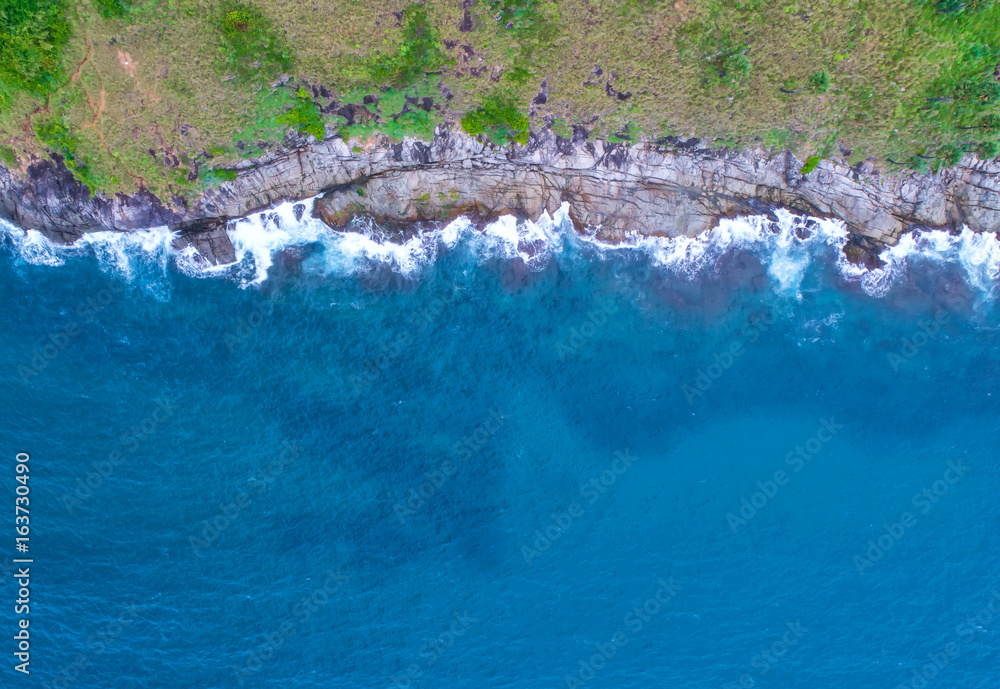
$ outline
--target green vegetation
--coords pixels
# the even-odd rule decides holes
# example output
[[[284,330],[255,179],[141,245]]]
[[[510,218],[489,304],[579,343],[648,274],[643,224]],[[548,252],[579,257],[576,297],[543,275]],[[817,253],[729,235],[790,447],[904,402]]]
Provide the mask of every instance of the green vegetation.
[[[307,133],[312,135],[318,140],[322,140],[325,135],[325,129],[322,117],[311,95],[304,87],[299,87],[295,97],[295,103],[292,108],[276,118],[277,122],[291,127],[300,133]]]
[[[95,0],[70,5],[63,0],[0,0],[0,163],[13,168],[56,153],[82,183],[107,194],[147,188],[167,200],[231,179],[240,161],[278,153],[297,139],[291,132],[318,137],[337,132],[359,151],[380,140],[429,139],[437,126],[458,127],[493,144],[525,144],[531,131],[551,130],[565,139],[581,132],[613,142],[695,136],[719,146],[793,150],[809,173],[823,158],[853,165],[869,157],[882,169],[934,170],[972,155],[995,157],[1000,143],[1000,1],[988,0],[595,0],[564,4],[551,0],[425,0],[193,0]]]
[[[489,5],[497,21],[506,28],[522,31],[530,29],[538,19],[538,0],[489,0]]]
[[[558,118],[553,120],[551,127],[552,132],[558,136],[567,139],[572,139],[573,135],[573,129],[564,121]]]
[[[15,167],[18,163],[18,159],[15,151],[11,148],[7,146],[0,146],[0,160],[6,167],[11,168]]]
[[[372,75],[376,83],[384,83],[399,87],[408,86],[428,73],[439,69],[447,63],[448,58],[441,49],[439,34],[429,21],[426,9],[422,4],[412,4],[405,10],[406,24],[403,33],[403,42],[398,51],[394,54],[379,57],[373,62]]]
[[[120,19],[124,18],[132,8],[132,4],[131,0],[94,0],[94,3],[102,17]]]
[[[79,152],[80,142],[70,131],[66,125],[57,116],[52,118],[36,126],[36,133],[40,141],[52,152],[62,157],[67,168],[84,184],[93,190],[101,187],[101,180],[95,173],[84,156]]]
[[[829,75],[825,70],[821,70],[810,75],[809,80],[809,87],[818,93],[824,93],[828,92],[831,84],[831,80]]]
[[[234,170],[219,168],[205,168],[200,171],[199,177],[205,184],[211,186],[223,182],[227,182],[234,181],[237,177],[237,172]]]
[[[64,15],[67,8],[62,0],[0,0],[0,106],[7,104],[13,93],[24,91],[42,95],[54,87],[59,75],[61,50],[67,41],[70,33],[69,25]]]
[[[493,94],[484,99],[483,104],[468,112],[461,118],[461,125],[464,131],[473,136],[485,135],[488,140],[498,146],[513,142],[523,145],[527,143],[530,124],[528,119],[518,108],[516,101],[508,96]]]
[[[357,136],[366,137],[382,134],[394,141],[399,141],[408,136],[428,141],[433,137],[435,127],[441,120],[434,109],[425,109],[420,103],[430,101],[437,91],[432,85],[425,81],[404,90],[387,89],[379,93],[377,103],[366,106],[373,116],[365,122],[355,124],[340,130],[342,136],[349,138]]]
[[[271,21],[258,7],[233,0],[227,0],[222,4],[219,25],[222,41],[222,69],[245,79],[258,82],[273,78],[292,66],[292,55],[283,38]]]

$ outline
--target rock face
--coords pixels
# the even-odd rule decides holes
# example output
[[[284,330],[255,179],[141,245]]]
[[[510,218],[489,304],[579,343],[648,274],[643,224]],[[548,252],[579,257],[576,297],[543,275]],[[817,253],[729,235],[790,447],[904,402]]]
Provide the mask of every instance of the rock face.
[[[844,221],[854,237],[845,250],[852,260],[863,261],[882,246],[894,244],[902,233],[915,228],[959,229],[963,224],[978,232],[1000,230],[1000,161],[984,162],[968,156],[959,166],[933,175],[882,175],[866,162],[852,168],[824,160],[809,175],[801,175],[802,163],[789,153],[773,156],[754,150],[736,152],[705,148],[698,139],[631,145],[562,139],[547,131],[532,136],[527,146],[496,150],[456,131],[440,128],[432,142],[346,141],[334,137],[265,159],[241,171],[236,180],[207,191],[191,205],[167,204],[148,193],[107,199],[91,196],[56,160],[34,163],[23,180],[0,171],[0,208],[23,227],[34,228],[59,241],[72,241],[85,232],[100,230],[126,231],[164,224],[178,230],[177,246],[193,245],[211,262],[232,262],[233,250],[224,229],[225,222],[279,202],[321,195],[314,213],[335,229],[356,213],[366,213],[385,223],[442,220],[469,213],[485,220],[507,213],[536,217],[569,201],[576,228],[614,242],[640,235],[692,236],[711,228],[720,217],[767,212],[776,207]]]

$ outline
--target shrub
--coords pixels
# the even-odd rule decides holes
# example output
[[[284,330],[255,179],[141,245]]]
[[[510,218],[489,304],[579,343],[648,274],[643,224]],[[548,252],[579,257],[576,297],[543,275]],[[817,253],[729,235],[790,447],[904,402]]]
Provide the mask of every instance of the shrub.
[[[537,7],[537,0],[489,0],[490,9],[500,24],[515,30],[523,30],[531,27],[535,22],[538,16]]]
[[[496,145],[503,145],[511,141],[521,144],[527,144],[529,132],[529,122],[527,117],[520,111],[512,98],[505,96],[494,95],[487,98],[484,104],[462,116],[461,125],[464,131],[473,136],[484,135]]]
[[[199,172],[199,176],[204,183],[209,186],[213,186],[225,182],[235,181],[237,178],[237,171],[223,168],[202,168]]]
[[[322,116],[308,91],[304,87],[300,87],[296,93],[294,106],[276,118],[277,123],[290,126],[300,133],[312,134],[318,141],[322,141],[325,136],[325,129]]]
[[[397,54],[377,57],[373,62],[372,75],[376,83],[386,83],[396,87],[408,86],[429,72],[439,69],[447,63],[448,59],[446,55],[441,49],[438,33],[429,21],[425,7],[419,4],[412,4],[406,10],[406,24],[403,30],[403,43]]]
[[[94,0],[94,3],[102,17],[120,19],[126,16],[132,8],[132,4],[131,0]]]
[[[815,170],[821,160],[820,156],[809,156],[806,160],[801,170],[801,174],[806,175],[810,173]]]
[[[989,113],[983,119],[981,125],[980,125],[984,132],[991,134],[1000,132],[1000,115],[992,113]]]
[[[969,12],[975,12],[986,9],[992,4],[994,0],[935,0],[934,6],[937,11],[942,14],[947,14]]]
[[[1000,142],[994,140],[982,141],[977,148],[977,154],[981,159],[988,160],[1000,156]]]
[[[819,93],[826,93],[829,89],[831,81],[829,74],[824,70],[811,74],[808,81],[810,88]]]
[[[948,166],[955,166],[960,162],[963,156],[963,151],[957,146],[953,144],[948,144],[937,150],[937,158],[944,164]]]
[[[66,8],[64,0],[0,0],[0,103],[6,101],[12,93],[22,90],[41,95],[55,87],[59,72],[61,51],[68,39],[70,28],[64,15]]]
[[[262,81],[273,78],[292,65],[292,55],[283,38],[275,28],[272,21],[254,6],[241,3],[237,0],[226,0],[222,6],[222,14],[218,23],[222,39],[222,69],[252,81]]]
[[[15,151],[11,148],[7,146],[0,146],[0,159],[7,168],[12,168],[18,164],[18,158]]]
[[[1000,83],[998,83],[991,78],[981,81],[970,78],[962,81],[956,86],[956,99],[964,103],[985,105],[989,106],[1000,102]]]
[[[93,192],[101,188],[98,176],[92,169],[83,155],[78,152],[79,141],[57,116],[36,126],[36,133],[40,141],[53,153],[62,157],[65,165],[77,179],[89,188]]]
[[[730,76],[736,79],[743,79],[749,76],[752,66],[750,60],[741,53],[727,56],[723,62],[720,77]]]

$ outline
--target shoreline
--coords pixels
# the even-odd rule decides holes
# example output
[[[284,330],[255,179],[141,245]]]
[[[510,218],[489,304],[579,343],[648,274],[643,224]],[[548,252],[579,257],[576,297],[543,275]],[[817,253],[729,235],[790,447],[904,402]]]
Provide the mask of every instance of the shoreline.
[[[850,261],[876,268],[881,250],[897,243],[903,234],[918,229],[1000,231],[1000,161],[981,161],[969,155],[957,166],[932,174],[883,174],[866,161],[852,168],[823,159],[812,173],[801,175],[802,163],[787,151],[773,156],[762,151],[707,148],[697,139],[632,144],[562,139],[548,130],[533,134],[526,146],[491,147],[455,130],[439,127],[431,143],[408,139],[396,144],[383,137],[346,141],[338,137],[308,143],[239,168],[236,179],[205,191],[190,204],[179,198],[165,202],[147,192],[110,199],[91,195],[57,160],[34,161],[23,180],[0,168],[0,214],[23,228],[37,230],[50,239],[68,245],[88,232],[141,230],[164,225],[177,233],[176,248],[191,246],[216,266],[236,260],[225,226],[229,221],[266,210],[278,203],[316,198],[313,215],[336,231],[358,214],[366,214],[387,227],[415,222],[448,221],[463,214],[485,223],[505,214],[534,219],[568,201],[575,230],[613,244],[651,236],[696,236],[714,227],[720,219],[745,215],[773,215],[775,208],[844,222],[850,235],[844,251]]]

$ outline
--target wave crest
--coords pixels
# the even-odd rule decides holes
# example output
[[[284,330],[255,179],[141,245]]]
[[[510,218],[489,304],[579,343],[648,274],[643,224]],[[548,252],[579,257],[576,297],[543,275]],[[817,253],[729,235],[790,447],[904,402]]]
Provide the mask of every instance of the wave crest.
[[[102,271],[139,284],[161,299],[169,297],[171,266],[188,276],[230,278],[245,287],[266,282],[279,253],[312,246],[302,269],[325,275],[343,276],[362,275],[374,270],[387,270],[407,278],[418,278],[444,254],[459,251],[478,264],[493,261],[522,262],[530,272],[539,272],[554,261],[574,260],[575,252],[564,252],[569,245],[586,246],[599,256],[624,250],[643,254],[649,267],[683,279],[705,278],[726,269],[723,258],[736,252],[751,252],[764,264],[775,292],[798,297],[809,268],[816,263],[833,264],[844,282],[855,283],[872,298],[885,298],[916,266],[926,263],[958,267],[969,287],[991,300],[1000,278],[1000,243],[995,233],[927,231],[905,234],[896,246],[886,248],[879,256],[885,265],[871,270],[849,263],[842,249],[850,237],[842,221],[805,217],[777,209],[772,217],[755,216],[721,220],[715,228],[695,237],[643,236],[622,244],[608,244],[573,231],[568,204],[534,221],[505,216],[480,228],[463,216],[443,225],[414,225],[396,240],[370,218],[359,217],[337,232],[312,216],[312,201],[282,203],[272,209],[231,222],[226,229],[237,255],[234,265],[209,266],[191,246],[177,249],[177,235],[162,227],[132,233],[92,232],[70,246],[53,243],[38,232],[0,221],[4,243],[20,265],[57,267],[76,257],[92,256]]]

